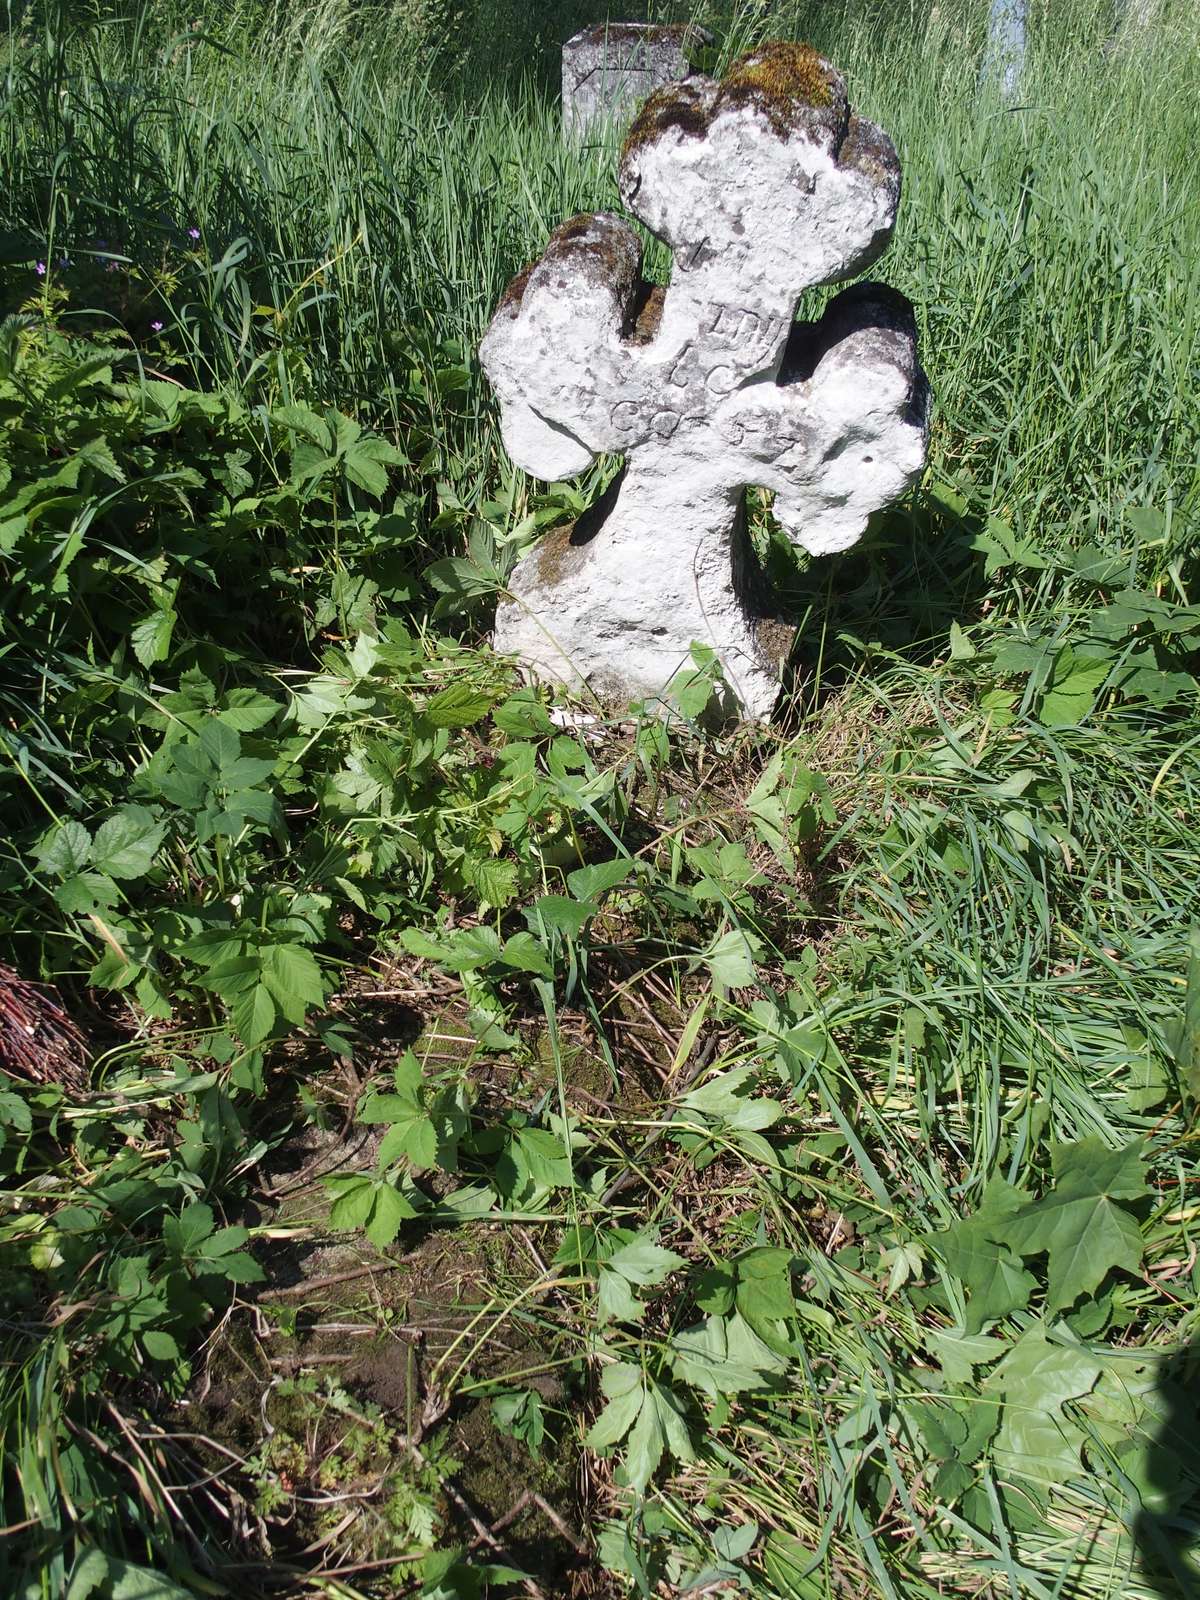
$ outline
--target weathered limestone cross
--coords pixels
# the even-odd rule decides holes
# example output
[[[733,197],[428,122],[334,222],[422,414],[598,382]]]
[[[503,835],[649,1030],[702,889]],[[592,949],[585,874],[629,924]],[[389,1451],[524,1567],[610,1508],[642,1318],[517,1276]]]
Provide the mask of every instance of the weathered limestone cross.
[[[868,515],[901,493],[920,473],[926,450],[928,390],[916,359],[915,325],[907,300],[880,285],[859,285],[838,295],[817,323],[792,322],[801,291],[857,274],[880,254],[891,236],[901,185],[895,150],[882,130],[850,113],[841,74],[806,46],[777,43],[742,57],[719,83],[699,76],[658,90],[646,103],[623,146],[618,179],[625,206],[675,252],[666,292],[641,281],[639,236],[628,222],[610,214],[580,215],[556,229],[540,259],[510,284],[481,345],[481,360],[500,401],[504,443],[515,463],[546,480],[579,473],[599,451],[625,454],[628,465],[613,494],[570,529],[549,535],[519,562],[497,615],[494,643],[544,680],[586,686],[607,702],[657,696],[688,660],[693,640],[713,647],[744,715],[767,718],[778,693],[778,664],[767,644],[771,608],[741,510],[747,485],[775,491],[774,514],[790,537],[815,555],[842,550],[861,537]]]

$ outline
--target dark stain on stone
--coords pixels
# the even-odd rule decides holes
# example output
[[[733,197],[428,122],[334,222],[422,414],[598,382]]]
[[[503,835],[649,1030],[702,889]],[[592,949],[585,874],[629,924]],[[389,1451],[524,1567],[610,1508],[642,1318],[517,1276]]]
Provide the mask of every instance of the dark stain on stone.
[[[533,261],[524,267],[510,282],[504,292],[497,307],[497,315],[506,311],[515,316],[519,310],[529,279],[538,263]]]
[[[641,245],[631,225],[622,219],[607,213],[574,215],[553,231],[538,266],[558,270],[558,288],[565,289],[571,279],[584,276],[623,299],[628,295],[641,262]]]
[[[838,153],[838,165],[843,168],[857,169],[877,183],[895,186],[898,196],[901,179],[901,170],[896,151],[889,136],[878,125],[850,113],[846,134]]]
[[[572,581],[587,563],[590,545],[599,533],[616,503],[626,472],[622,469],[603,493],[574,523],[557,527],[546,534],[534,548],[533,554],[537,568],[537,582],[541,585],[557,585]]]
[[[640,280],[629,303],[621,335],[627,343],[642,346],[651,342],[659,328],[666,292],[664,286]]]

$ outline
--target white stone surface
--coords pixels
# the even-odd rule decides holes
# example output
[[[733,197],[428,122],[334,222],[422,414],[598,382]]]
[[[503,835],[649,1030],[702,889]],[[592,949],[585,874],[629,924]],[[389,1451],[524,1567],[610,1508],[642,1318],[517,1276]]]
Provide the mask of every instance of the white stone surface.
[[[770,609],[741,518],[744,488],[752,484],[775,492],[775,514],[788,535],[815,555],[843,550],[861,536],[869,514],[899,495],[920,473],[926,450],[927,388],[917,363],[912,312],[901,296],[874,284],[839,294],[818,323],[792,322],[801,291],[861,272],[890,238],[899,197],[899,167],[886,134],[850,115],[840,74],[803,47],[776,46],[742,59],[720,83],[695,78],[652,95],[626,142],[618,175],[628,209],[674,249],[674,266],[665,295],[640,282],[640,242],[630,223],[609,214],[577,217],[556,230],[540,260],[509,287],[481,344],[481,360],[500,401],[503,441],[514,462],[539,477],[557,479],[580,471],[600,451],[624,454],[628,466],[613,497],[569,531],[549,535],[519,563],[497,615],[494,642],[541,678],[591,690],[604,703],[654,697],[687,664],[693,640],[713,647],[745,716],[767,718],[778,692],[777,664],[759,638]],[[810,104],[813,81],[828,88],[826,105]],[[807,94],[779,94],[779,81],[807,86]]]

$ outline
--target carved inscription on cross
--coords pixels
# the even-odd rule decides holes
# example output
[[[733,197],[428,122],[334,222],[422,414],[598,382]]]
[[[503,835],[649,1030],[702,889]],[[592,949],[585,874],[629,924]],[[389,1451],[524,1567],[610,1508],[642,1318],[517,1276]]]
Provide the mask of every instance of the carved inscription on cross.
[[[611,214],[580,215],[556,229],[540,259],[509,285],[480,348],[483,365],[500,401],[503,440],[514,462],[541,478],[558,479],[580,471],[601,451],[624,454],[627,468],[611,493],[572,529],[549,535],[518,564],[497,615],[494,643],[543,679],[588,687],[606,701],[653,697],[687,664],[693,640],[714,648],[743,714],[766,718],[778,693],[778,664],[763,641],[771,606],[743,522],[745,487],[773,490],[775,517],[791,538],[816,555],[844,549],[862,535],[868,516],[913,483],[925,461],[928,391],[917,361],[913,312],[902,296],[879,285],[859,285],[838,295],[815,324],[792,321],[802,290],[859,274],[887,246],[899,201],[899,166],[888,136],[850,112],[841,75],[808,47],[775,43],[741,58],[720,82],[697,77],[652,94],[624,142],[618,178],[625,206],[674,250],[673,272],[665,292],[642,281],[639,237],[628,222]]]

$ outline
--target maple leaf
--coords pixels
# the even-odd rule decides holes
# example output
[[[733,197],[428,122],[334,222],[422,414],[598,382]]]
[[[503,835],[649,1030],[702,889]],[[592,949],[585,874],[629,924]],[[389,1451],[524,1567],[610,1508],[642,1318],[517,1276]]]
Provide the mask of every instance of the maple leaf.
[[[1022,1266],[1019,1257],[1002,1237],[1008,1222],[1027,1205],[1029,1197],[1003,1180],[995,1177],[987,1185],[978,1211],[930,1239],[949,1271],[960,1280],[969,1293],[966,1315],[966,1333],[975,1334],[984,1326],[1028,1305],[1036,1280]]]
[[[1047,1313],[1069,1308],[1080,1296],[1091,1293],[1114,1266],[1136,1273],[1142,1268],[1143,1241],[1137,1220],[1121,1202],[1139,1200],[1147,1194],[1140,1141],[1114,1151],[1095,1135],[1071,1144],[1055,1146],[1051,1154],[1056,1182],[1052,1192],[1021,1207],[1006,1223],[1005,1241],[1022,1256],[1048,1254]]]

